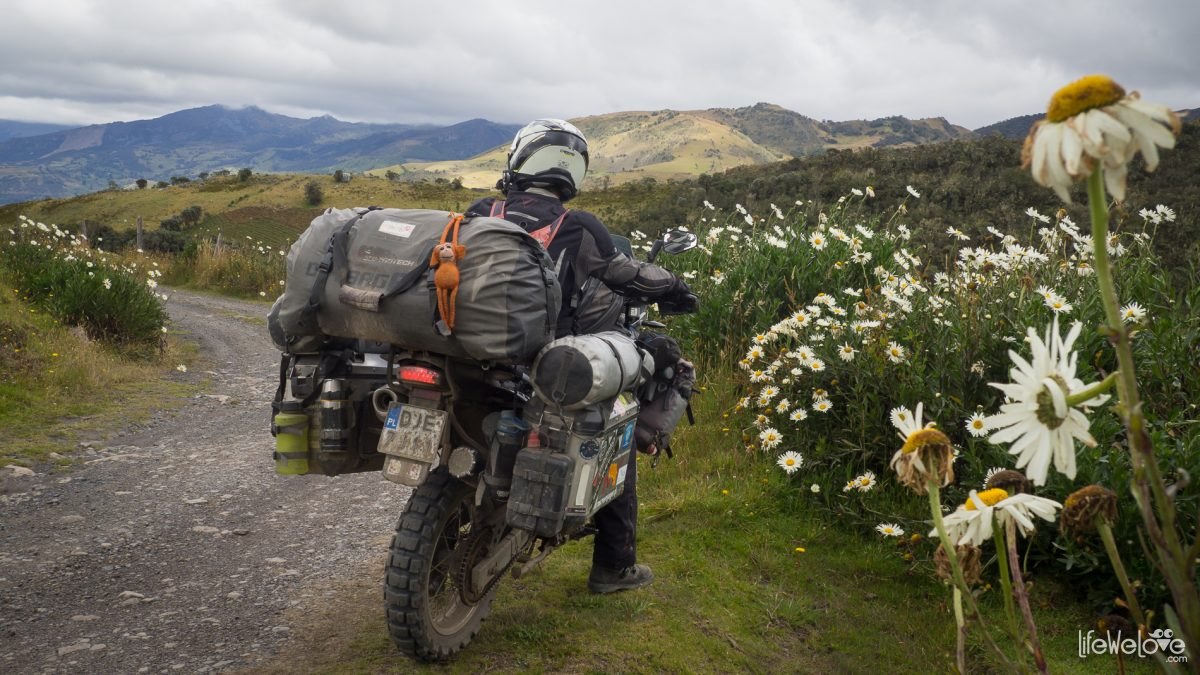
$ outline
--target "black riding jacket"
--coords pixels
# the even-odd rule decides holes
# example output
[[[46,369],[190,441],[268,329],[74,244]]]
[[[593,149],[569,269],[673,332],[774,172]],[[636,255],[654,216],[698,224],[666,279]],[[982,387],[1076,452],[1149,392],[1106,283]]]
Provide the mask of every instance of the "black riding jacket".
[[[639,296],[650,300],[687,291],[687,286],[671,272],[652,264],[634,260],[615,248],[610,234],[598,218],[585,211],[569,210],[546,250],[555,264],[563,296],[563,305],[558,317],[557,335],[588,333],[615,328],[618,324],[622,302],[604,287],[623,295]],[[503,218],[531,232],[553,223],[568,209],[556,197],[538,192],[510,190],[503,204]],[[489,197],[477,201],[467,209],[467,216],[489,216],[497,198]],[[604,284],[586,284],[590,278],[598,279]]]

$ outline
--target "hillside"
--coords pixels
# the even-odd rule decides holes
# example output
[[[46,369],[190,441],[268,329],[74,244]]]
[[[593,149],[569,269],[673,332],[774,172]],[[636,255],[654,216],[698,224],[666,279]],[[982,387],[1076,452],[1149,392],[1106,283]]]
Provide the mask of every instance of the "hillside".
[[[878,197],[863,207],[887,212],[903,197],[909,184],[922,194],[910,204],[906,220],[917,234],[949,247],[952,242],[943,233],[951,225],[978,239],[986,236],[987,225],[1005,230],[1030,226],[1025,210],[1031,207],[1050,215],[1061,206],[1052,192],[1036,185],[1019,166],[1020,141],[992,136],[899,148],[889,147],[850,152],[840,151],[753,166],[744,166],[687,180],[634,182],[584,191],[571,205],[597,213],[613,230],[657,232],[676,225],[693,224],[705,214],[703,204],[706,199],[728,214],[740,203],[756,214],[766,214],[771,203],[786,206],[803,199],[830,206],[853,189],[872,186]],[[255,175],[244,183],[231,176],[177,186],[128,191],[103,191],[72,198],[0,206],[0,224],[13,225],[20,214],[49,223],[77,227],[83,220],[128,230],[141,215],[149,229],[190,205],[202,206],[205,216],[197,231],[203,235],[250,236],[282,246],[293,239],[324,206],[372,205],[461,210],[491,190],[455,188],[448,179],[408,182],[372,176],[357,177],[349,183],[335,183],[329,175]],[[1130,227],[1140,226],[1137,210],[1162,203],[1177,211],[1178,223],[1160,229],[1158,239],[1165,264],[1178,274],[1186,274],[1200,254],[1197,220],[1200,216],[1200,124],[1189,122],[1173,151],[1163,152],[1159,170],[1147,175],[1138,159],[1130,171],[1128,206],[1115,212]],[[619,121],[606,116],[593,120],[600,129],[606,124],[612,136],[630,143],[646,119],[619,131]],[[304,185],[315,179],[326,195],[321,207],[311,207],[304,201]],[[1085,222],[1083,187],[1076,187],[1076,203],[1067,208],[1076,222]],[[660,122],[664,127],[699,124],[685,115]]]
[[[724,171],[738,166],[770,164],[784,159],[814,154],[830,149],[853,149],[873,147],[904,147],[968,137],[971,131],[950,124],[941,118],[917,120],[895,117],[866,121],[820,122],[773,104],[763,103],[736,109],[718,108],[690,111],[629,111],[571,119],[588,136],[592,162],[585,188],[596,189],[650,178],[661,181],[676,181]],[[391,174],[407,181],[432,178],[459,179],[468,187],[485,188],[494,185],[504,165],[507,150],[503,145],[473,158],[457,161],[405,163],[372,171],[377,175]]]
[[[111,184],[125,185],[143,177],[153,182],[179,176],[191,177],[223,168],[251,167],[258,171],[324,172],[339,169],[358,170],[398,161],[470,157],[509,139],[518,126],[498,124],[477,119],[446,127],[349,123],[327,116],[301,120],[252,107],[241,109],[209,106],[176,112],[156,119],[98,125],[0,141],[0,203],[64,196],[101,189]]]
[[[16,138],[20,138],[48,134],[73,128],[65,125],[17,121],[11,120],[0,120],[0,141]]]

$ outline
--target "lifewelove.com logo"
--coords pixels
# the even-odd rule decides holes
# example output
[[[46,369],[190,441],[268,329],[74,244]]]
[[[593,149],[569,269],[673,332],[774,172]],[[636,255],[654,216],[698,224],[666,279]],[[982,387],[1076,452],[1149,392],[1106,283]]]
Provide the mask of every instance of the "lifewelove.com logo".
[[[1089,630],[1086,634],[1080,631],[1078,637],[1078,654],[1081,659],[1093,655],[1116,654],[1144,657],[1160,654],[1169,663],[1184,663],[1188,662],[1184,640],[1174,638],[1172,629],[1160,628],[1144,638],[1137,634],[1127,637],[1120,632],[1099,634],[1094,630]]]

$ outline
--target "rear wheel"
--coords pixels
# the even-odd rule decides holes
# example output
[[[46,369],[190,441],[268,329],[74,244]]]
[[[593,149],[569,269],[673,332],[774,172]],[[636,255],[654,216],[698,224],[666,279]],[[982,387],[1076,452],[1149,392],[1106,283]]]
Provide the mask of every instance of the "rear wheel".
[[[384,592],[389,634],[399,650],[423,661],[444,661],[460,651],[474,638],[490,609],[495,587],[477,597],[462,585],[464,560],[472,558],[473,543],[481,533],[473,532],[475,511],[474,490],[441,469],[432,472],[413,494],[400,518],[390,545]]]

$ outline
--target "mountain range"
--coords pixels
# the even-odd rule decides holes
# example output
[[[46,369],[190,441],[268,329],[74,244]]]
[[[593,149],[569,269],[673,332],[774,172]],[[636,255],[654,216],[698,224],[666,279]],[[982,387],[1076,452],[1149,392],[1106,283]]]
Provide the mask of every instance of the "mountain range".
[[[506,146],[520,125],[475,119],[448,126],[352,123],[326,116],[302,119],[276,114],[254,107],[236,109],[215,105],[179,111],[154,119],[94,125],[77,128],[0,120],[0,204],[79,194],[146,179],[151,183],[226,169],[250,168],[257,172],[327,173],[339,169],[352,172],[367,171],[405,180],[457,178],[469,187],[491,187],[504,166]],[[589,138],[592,159],[588,180],[594,187],[650,178],[661,180],[683,179],[746,165],[769,163],[839,149],[916,145],[996,133],[1010,137],[1022,137],[1040,114],[1015,118],[973,131],[938,118],[912,120],[898,116],[873,120],[819,121],[767,102],[748,107],[618,112],[572,119]],[[1183,111],[1195,117],[1199,110]]]

